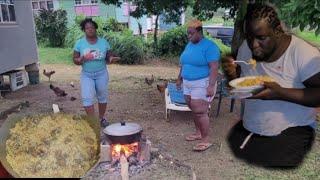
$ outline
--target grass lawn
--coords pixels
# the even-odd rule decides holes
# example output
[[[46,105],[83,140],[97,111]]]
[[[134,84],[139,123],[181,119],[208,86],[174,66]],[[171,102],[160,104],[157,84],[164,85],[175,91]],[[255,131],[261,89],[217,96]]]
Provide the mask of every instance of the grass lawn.
[[[73,50],[70,48],[52,48],[44,47],[40,47],[38,48],[40,63],[45,64],[73,64],[72,57]]]
[[[310,31],[305,31],[301,32],[300,30],[297,30],[293,32],[298,36],[299,37],[300,37],[305,40],[319,47],[320,47],[320,35],[316,36],[314,32]]]

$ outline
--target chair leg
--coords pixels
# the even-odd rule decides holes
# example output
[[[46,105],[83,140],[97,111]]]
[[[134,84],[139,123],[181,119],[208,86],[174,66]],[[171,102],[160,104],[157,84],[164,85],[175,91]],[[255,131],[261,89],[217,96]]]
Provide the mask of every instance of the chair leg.
[[[165,119],[168,119],[168,109],[165,109]]]
[[[235,99],[232,98],[231,100],[230,111],[231,112],[233,112],[235,103]]]
[[[218,105],[216,116],[216,118],[219,116],[220,108],[222,100],[222,95],[220,92],[219,96]]]

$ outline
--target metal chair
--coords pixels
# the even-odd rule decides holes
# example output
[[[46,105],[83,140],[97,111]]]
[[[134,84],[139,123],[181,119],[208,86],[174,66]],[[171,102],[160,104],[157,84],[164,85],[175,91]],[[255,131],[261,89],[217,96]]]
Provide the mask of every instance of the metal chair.
[[[223,96],[224,97],[228,97],[228,91],[226,87],[227,87],[227,80],[224,76],[224,75],[219,73],[217,83],[217,90],[216,94],[219,96],[215,98],[218,98],[218,103],[216,115],[215,117],[218,117],[220,112],[221,104]],[[231,98],[230,107],[230,112],[233,112],[235,104],[235,99],[233,98]]]

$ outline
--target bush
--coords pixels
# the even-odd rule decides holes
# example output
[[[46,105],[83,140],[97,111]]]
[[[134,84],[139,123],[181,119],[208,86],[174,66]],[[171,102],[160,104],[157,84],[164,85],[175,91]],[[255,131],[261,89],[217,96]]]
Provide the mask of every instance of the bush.
[[[224,44],[223,44],[222,40],[214,38],[213,38],[207,33],[206,32],[205,37],[212,41],[216,43],[220,50],[221,56],[223,56],[231,52],[231,47],[229,47]]]
[[[163,34],[159,42],[158,49],[160,55],[171,55],[180,56],[180,55],[183,51],[185,47],[188,42],[187,34],[186,31],[187,31],[185,26],[180,26],[170,30]],[[214,38],[212,38],[207,32],[203,35],[210,40],[215,42],[219,48],[222,56],[223,55],[224,55],[230,52],[231,52],[231,48],[223,44],[221,40]]]
[[[159,41],[158,48],[159,54],[162,55],[170,55],[179,56],[183,51],[185,47],[188,42],[188,40],[186,32],[186,27],[184,26],[179,26],[177,27],[172,29],[168,31],[163,34]]]
[[[126,29],[128,28],[124,25],[118,22],[117,20],[113,18],[109,18],[108,20],[107,18],[107,21],[104,27],[103,26],[103,30],[104,30],[108,32],[120,32],[125,30]]]
[[[144,43],[142,38],[138,36],[134,36],[132,32],[133,31],[126,30],[122,32],[110,32],[106,34],[105,38],[107,39],[111,46],[111,50],[115,53],[121,57],[121,60],[118,62],[121,64],[141,64],[143,63],[144,53]]]
[[[66,36],[67,32],[67,12],[64,10],[58,10],[54,11],[42,9],[41,11],[40,9],[39,15],[35,16],[36,32],[37,38],[40,43],[47,43],[51,47],[62,47],[64,44],[64,40]]]

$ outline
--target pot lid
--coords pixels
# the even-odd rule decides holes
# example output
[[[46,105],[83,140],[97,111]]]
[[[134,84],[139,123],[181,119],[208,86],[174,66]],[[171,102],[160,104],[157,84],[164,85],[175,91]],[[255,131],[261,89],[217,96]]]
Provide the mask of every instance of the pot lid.
[[[108,126],[103,130],[104,133],[108,135],[115,136],[121,136],[132,135],[140,132],[141,130],[142,132],[142,127],[136,123],[132,123],[122,122],[120,123],[115,123]]]

